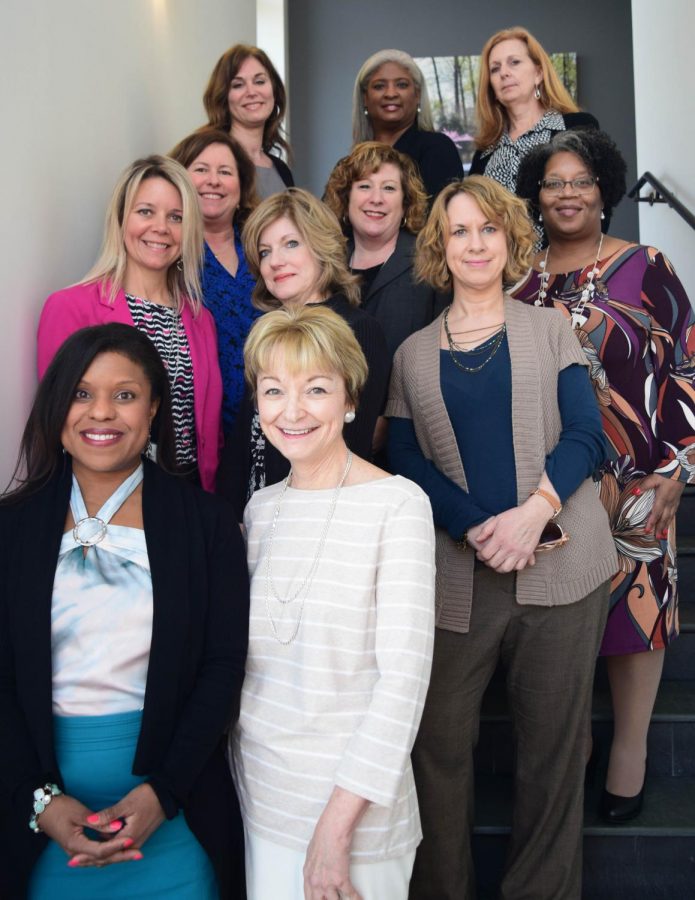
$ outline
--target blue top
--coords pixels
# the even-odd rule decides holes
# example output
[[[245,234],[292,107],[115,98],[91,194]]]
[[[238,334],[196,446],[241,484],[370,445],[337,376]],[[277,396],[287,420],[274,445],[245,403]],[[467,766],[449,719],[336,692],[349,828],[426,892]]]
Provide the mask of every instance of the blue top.
[[[443,399],[449,415],[466,475],[468,491],[464,491],[427,460],[418,445],[412,420],[404,418],[390,419],[388,449],[392,470],[417,482],[430,497],[436,526],[445,528],[456,541],[470,528],[518,504],[512,424],[512,397],[511,366],[506,335],[498,351],[484,368],[474,373],[463,371],[454,363],[448,350],[440,350],[440,380]],[[606,458],[606,449],[600,416],[586,366],[572,365],[560,371],[558,378],[558,400],[562,429],[558,443],[546,459],[546,473],[563,503]],[[468,367],[476,366],[475,352],[465,354],[457,353],[457,358]],[[481,347],[481,362],[489,355],[489,343]]]
[[[256,282],[248,269],[238,229],[234,227],[235,246],[238,258],[237,276],[233,276],[218,262],[206,241],[202,278],[202,289],[205,306],[210,310],[216,323],[220,366],[223,385],[223,402],[222,411],[223,429],[226,435],[231,431],[244,390],[243,346],[251,326],[261,312],[252,306],[251,294]]]

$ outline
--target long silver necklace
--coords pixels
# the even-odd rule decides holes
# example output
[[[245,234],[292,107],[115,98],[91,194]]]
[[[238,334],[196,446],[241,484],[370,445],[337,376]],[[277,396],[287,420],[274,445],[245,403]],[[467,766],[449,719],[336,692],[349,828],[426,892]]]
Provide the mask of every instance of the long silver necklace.
[[[595,260],[593,266],[589,271],[577,305],[571,312],[571,320],[572,328],[576,330],[585,323],[588,317],[583,312],[587,304],[592,301],[596,290],[594,280],[599,273],[598,265],[602,248],[604,235],[601,233]],[[544,258],[539,264],[541,271],[539,289],[534,305],[543,307],[551,274],[547,270],[550,245],[548,245]]]
[[[282,645],[289,645],[294,641],[298,633],[302,618],[305,601],[309,591],[318,567],[341,490],[350,470],[353,457],[352,451],[348,450],[346,463],[340,480],[334,491],[329,510],[310,569],[297,590],[290,597],[280,597],[274,582],[272,571],[272,548],[282,501],[291,482],[292,476],[292,469],[286,478],[275,508],[268,539],[268,546],[266,560],[266,594],[265,599],[267,616],[275,639]],[[301,598],[298,617],[294,629],[288,638],[282,638],[278,631],[276,623],[272,616],[270,609],[271,592],[275,601],[286,607]]]
[[[486,340],[484,344],[492,342],[490,346],[490,353],[479,366],[468,366],[459,361],[455,352],[456,350],[466,353],[473,353],[479,348],[473,348],[470,350],[465,350],[456,344],[449,328],[448,319],[449,312],[451,307],[448,307],[444,315],[444,328],[447,339],[449,352],[452,360],[457,367],[468,373],[474,374],[482,370],[494,357],[498,351],[501,345],[506,332],[506,323],[502,324],[497,334]]]

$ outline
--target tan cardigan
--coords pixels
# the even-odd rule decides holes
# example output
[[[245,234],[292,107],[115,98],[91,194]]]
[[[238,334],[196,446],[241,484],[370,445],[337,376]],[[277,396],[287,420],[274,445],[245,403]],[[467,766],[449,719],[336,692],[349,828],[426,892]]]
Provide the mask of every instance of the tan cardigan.
[[[562,426],[557,400],[558,372],[572,364],[589,365],[567,322],[559,311],[529,306],[507,297],[505,301],[505,316],[512,373],[512,420],[518,499],[520,505],[537,486],[545,466],[545,457],[556,446]],[[591,478],[586,480],[566,502],[558,520],[570,537],[569,543],[557,550],[538,555],[535,566],[517,573],[516,596],[518,603],[548,606],[568,604],[581,599],[616,573],[618,563],[606,513]],[[442,315],[431,324],[406,340],[396,352],[386,416],[411,418],[422,453],[459,486],[467,490],[466,478],[456,439],[442,396],[440,384],[440,334]],[[445,530],[437,528],[436,625],[443,629],[465,633],[469,629],[473,584],[475,553],[470,549],[462,552]]]

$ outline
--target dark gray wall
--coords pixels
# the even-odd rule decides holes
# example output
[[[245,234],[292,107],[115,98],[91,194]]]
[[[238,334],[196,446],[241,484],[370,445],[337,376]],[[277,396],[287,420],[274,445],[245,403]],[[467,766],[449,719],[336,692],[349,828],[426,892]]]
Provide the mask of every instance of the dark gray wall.
[[[381,48],[396,47],[417,56],[479,53],[487,38],[497,30],[517,24],[528,28],[549,52],[577,52],[579,105],[593,114],[619,145],[628,163],[628,188],[637,180],[634,101],[631,0],[526,0],[479,0],[475,3],[451,0],[290,0],[289,5],[289,85],[291,105],[291,138],[295,157],[294,170],[297,183],[320,195],[336,159],[348,152],[351,144],[351,93],[356,72],[367,57]],[[624,199],[613,218],[611,232],[627,239],[638,240],[637,205]]]

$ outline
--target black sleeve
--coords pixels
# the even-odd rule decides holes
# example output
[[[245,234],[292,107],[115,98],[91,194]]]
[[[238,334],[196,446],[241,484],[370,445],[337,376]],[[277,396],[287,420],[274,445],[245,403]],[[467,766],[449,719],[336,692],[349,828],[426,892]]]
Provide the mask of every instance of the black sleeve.
[[[483,158],[481,150],[476,150],[471,163],[468,174],[471,175],[483,175],[489,158],[490,156]]]
[[[418,161],[419,170],[427,192],[433,200],[443,188],[453,180],[463,179],[463,166],[457,149],[453,141],[444,134],[436,133],[430,133],[431,138],[422,152]]]
[[[243,512],[246,504],[251,465],[251,449],[250,442],[251,428],[255,407],[251,394],[247,388],[240,404],[232,432],[226,435],[217,474],[217,493],[232,505],[239,523],[243,522]]]
[[[599,121],[592,115],[586,112],[579,112],[575,113],[563,114],[566,130],[585,129],[600,129]]]
[[[355,422],[345,426],[344,433],[347,445],[358,455],[368,460],[372,459],[372,441],[377,419],[382,412],[386,399],[390,370],[390,355],[382,327],[372,316],[365,313],[349,322],[365,355],[369,370],[367,381],[360,397]]]

